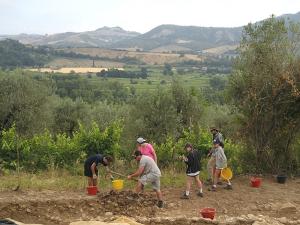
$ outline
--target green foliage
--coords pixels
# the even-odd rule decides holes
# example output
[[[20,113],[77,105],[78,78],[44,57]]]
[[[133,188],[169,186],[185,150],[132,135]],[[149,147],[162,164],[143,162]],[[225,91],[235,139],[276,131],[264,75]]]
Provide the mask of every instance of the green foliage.
[[[153,144],[159,161],[159,165],[163,167],[171,167],[178,171],[182,171],[185,167],[184,163],[178,159],[178,156],[186,154],[184,147],[186,143],[191,143],[199,152],[201,156],[201,160],[202,170],[206,171],[206,165],[208,158],[206,157],[209,151],[212,147],[212,134],[207,130],[201,129],[198,126],[197,129],[189,130],[185,130],[182,136],[178,139],[173,138],[169,136],[164,143],[160,144]],[[250,171],[253,169],[253,165],[250,164],[246,161],[250,159],[244,158],[246,149],[241,143],[234,143],[231,139],[226,139],[225,144],[225,153],[228,160],[228,166],[232,168],[235,174],[240,174],[246,171]]]
[[[91,127],[80,126],[79,130],[74,133],[73,137],[70,137],[64,133],[53,136],[49,131],[34,135],[32,138],[25,138],[19,137],[14,126],[8,130],[4,130],[1,132],[0,147],[1,168],[8,169],[16,169],[17,165],[17,155],[19,150],[20,160],[20,168],[26,171],[31,171],[46,170],[60,168],[73,169],[80,165],[85,158],[87,156],[98,153],[112,155],[115,157],[119,157],[121,153],[120,150],[120,138],[122,131],[122,127],[119,122],[115,122],[101,131],[96,123],[92,123]]]
[[[295,138],[300,131],[300,78],[298,50],[298,43],[300,35],[300,27],[293,24],[288,24],[283,20],[279,20],[272,17],[258,24],[250,24],[244,28],[240,49],[240,56],[236,63],[234,73],[230,80],[229,94],[234,104],[241,114],[240,119],[242,127],[241,133],[246,143],[252,150],[247,153],[253,161],[248,161],[259,171],[279,172],[283,170],[287,170],[292,171],[295,166],[295,156],[292,146],[296,139]]]
[[[175,73],[173,73],[171,64],[165,63],[164,65],[163,74],[166,75],[172,75]]]
[[[18,71],[5,74],[0,74],[0,130],[11,128],[15,122],[16,128],[19,133],[23,135],[30,135],[36,132],[39,132],[48,126],[51,122],[51,116],[48,111],[48,97],[52,90],[42,83],[29,78],[26,73],[22,74]]]
[[[38,66],[42,66],[51,59],[50,55],[46,52],[41,53],[41,51],[40,47],[25,46],[17,41],[8,39],[0,41],[0,67],[5,68],[11,68],[27,66],[32,66],[30,67]]]

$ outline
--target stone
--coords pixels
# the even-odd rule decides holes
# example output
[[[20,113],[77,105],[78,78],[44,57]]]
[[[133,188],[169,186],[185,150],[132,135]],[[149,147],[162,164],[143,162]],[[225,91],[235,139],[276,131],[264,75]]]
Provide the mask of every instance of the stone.
[[[284,204],[283,204],[278,211],[279,214],[287,214],[296,213],[297,211],[297,210],[296,206],[289,202]]]
[[[282,218],[278,218],[278,220],[280,223],[287,224],[288,223],[288,219],[285,217],[280,217]]]
[[[31,213],[31,211],[28,207],[26,210],[27,213]]]
[[[113,216],[113,213],[111,212],[106,212],[105,215],[106,216],[111,217],[109,216]]]
[[[171,208],[175,208],[175,203],[170,203],[168,206]]]

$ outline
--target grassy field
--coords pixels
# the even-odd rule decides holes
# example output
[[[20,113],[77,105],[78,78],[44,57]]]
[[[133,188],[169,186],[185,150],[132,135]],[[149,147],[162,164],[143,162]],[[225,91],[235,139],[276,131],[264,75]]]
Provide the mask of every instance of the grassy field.
[[[102,80],[116,81],[122,83],[125,87],[129,88],[134,87],[137,92],[140,93],[144,91],[152,91],[157,90],[157,86],[165,87],[169,87],[174,79],[180,81],[183,86],[187,88],[194,88],[195,90],[199,90],[209,86],[209,79],[215,75],[210,74],[206,74],[201,72],[187,72],[184,74],[179,75],[175,70],[173,75],[163,75],[163,67],[159,66],[147,66],[149,77],[146,79],[138,78],[140,79],[120,78],[103,78],[96,75],[95,71],[100,71],[98,70],[102,68],[92,68],[76,67],[72,68],[64,67],[57,70],[53,70],[49,68],[33,69],[28,69],[34,72],[48,72],[52,71],[58,74],[67,74],[71,71],[86,77],[91,81],[97,83],[104,81]],[[125,67],[121,68],[127,71],[140,71],[140,68],[136,66],[132,66],[130,67]],[[95,72],[85,73],[88,69]]]
[[[61,170],[55,170],[53,171],[42,172],[36,173],[21,173],[19,177],[16,173],[10,173],[6,175],[2,175],[0,178],[1,179],[0,186],[0,191],[9,190],[13,190],[20,184],[20,189],[27,190],[79,190],[84,190],[87,186],[87,181],[86,177],[78,175],[73,175],[67,171]],[[184,187],[185,183],[185,174],[172,172],[169,170],[165,170],[167,171],[163,171],[163,175],[161,179],[162,186],[165,187],[171,186],[174,187]],[[111,183],[110,179],[106,178],[102,171],[100,169],[99,184],[100,188],[105,189],[111,189]],[[136,182],[127,180],[126,179],[125,184],[126,188],[134,188]]]
[[[202,74],[196,72],[188,73],[183,75],[179,75],[175,73],[173,76],[165,75],[162,74],[162,68],[149,68],[149,77],[146,79],[134,79],[132,80],[128,78],[107,78],[108,80],[113,81],[117,81],[129,88],[134,87],[137,92],[141,92],[145,90],[156,90],[158,86],[169,87],[171,84],[173,79],[179,80],[185,87],[190,88],[192,87],[196,89],[200,89],[208,86],[209,84],[210,75]],[[93,75],[91,79],[96,82],[99,82],[99,79],[104,79]],[[124,70],[133,70],[131,68]]]

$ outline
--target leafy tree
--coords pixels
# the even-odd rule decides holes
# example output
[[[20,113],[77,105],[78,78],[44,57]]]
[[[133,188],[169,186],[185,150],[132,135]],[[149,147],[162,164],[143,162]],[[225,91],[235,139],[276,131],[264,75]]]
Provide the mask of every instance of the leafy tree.
[[[300,125],[300,63],[297,55],[299,39],[299,26],[282,20],[272,17],[260,23],[247,25],[244,29],[240,47],[240,56],[236,62],[233,75],[230,80],[230,85],[229,92],[235,106],[243,114],[240,118],[242,125],[242,129],[241,133],[246,141],[249,149],[253,149],[254,163],[257,170],[267,170],[273,172],[278,172],[284,169],[294,170],[295,166],[294,150],[292,146],[295,140],[295,136],[299,133]]]
[[[215,90],[221,91],[225,89],[226,81],[225,79],[219,76],[213,76],[213,77],[209,79],[209,83],[211,87]]]
[[[172,67],[171,64],[165,63],[164,66],[163,74],[166,75],[173,75]]]
[[[64,133],[68,135],[68,136],[72,136],[75,131],[79,128],[79,122],[84,122],[82,123],[87,124],[91,117],[90,114],[90,109],[87,103],[86,103],[79,99],[75,101],[75,102],[68,98],[64,98],[61,102],[56,108],[54,114],[55,125],[54,129],[56,133]]]
[[[51,90],[40,82],[34,80],[24,74],[25,75],[20,75],[18,71],[0,75],[0,131],[9,128],[14,124],[16,125],[17,132],[22,135],[31,135],[42,130],[48,126],[52,121],[51,108],[50,110],[48,103],[50,93],[51,95]]]
[[[22,44],[17,41],[9,39],[4,40],[0,41],[0,67],[5,68],[11,68],[27,66],[38,66],[38,67],[42,66],[51,59],[51,57],[47,51],[43,50],[43,52],[42,52],[37,48],[30,46],[26,46]]]

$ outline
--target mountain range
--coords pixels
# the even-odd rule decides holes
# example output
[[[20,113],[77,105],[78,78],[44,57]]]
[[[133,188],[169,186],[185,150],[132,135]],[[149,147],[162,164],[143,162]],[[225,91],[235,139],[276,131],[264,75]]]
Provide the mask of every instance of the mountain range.
[[[127,31],[119,27],[103,27],[94,31],[78,32],[69,32],[50,35],[33,35],[29,34],[9,35],[0,35],[0,40],[8,38],[18,40],[22,43],[33,45],[48,45],[59,48],[72,47],[94,47],[116,49],[138,49],[146,51],[161,52],[180,51],[184,52],[191,51],[198,51],[225,46],[232,46],[237,45],[241,37],[243,27],[226,28],[222,27],[205,27],[189,26],[167,25],[161,25],[143,34],[137,32]],[[286,14],[279,17],[280,18],[288,18],[293,21],[300,22],[300,12],[293,14]]]

